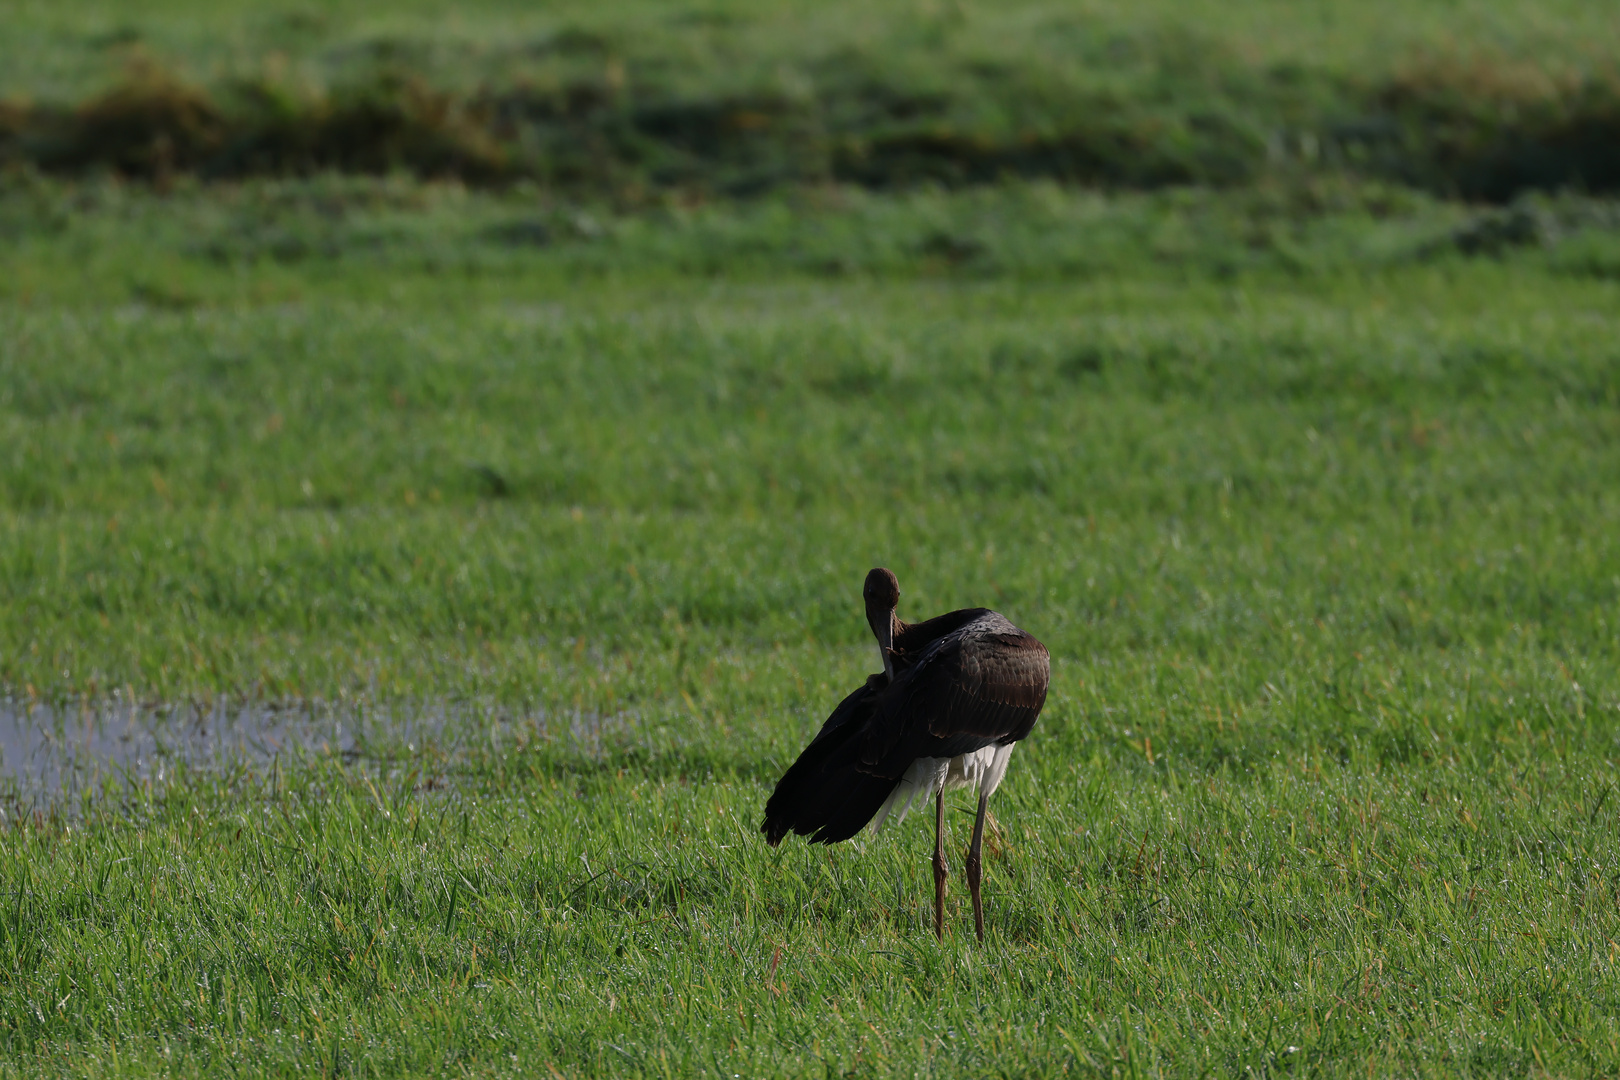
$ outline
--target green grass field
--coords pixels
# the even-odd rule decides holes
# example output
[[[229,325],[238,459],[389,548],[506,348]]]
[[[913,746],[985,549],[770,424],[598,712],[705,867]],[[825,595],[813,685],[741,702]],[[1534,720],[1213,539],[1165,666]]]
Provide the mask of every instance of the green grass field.
[[[357,753],[109,782],[35,814],[0,798],[0,1075],[1596,1076],[1620,1072],[1620,208],[1579,189],[1475,206],[1367,176],[1276,174],[1236,187],[1098,191],[1010,177],[990,186],[793,186],[756,199],[582,197],[529,182],[484,191],[397,174],[139,182],[13,169],[0,176],[0,690],[14,707],[136,701],[154,712],[224,699],[273,707],[449,713],[443,730],[369,731]],[[897,570],[906,617],[988,603],[1047,642],[1055,659],[1049,704],[994,801],[982,947],[956,873],[945,942],[933,938],[927,815],[834,849],[765,845],[756,830],[770,787],[833,705],[874,667],[858,587],[877,564]],[[279,50],[313,70],[345,62],[344,41],[430,36],[434,13],[418,6],[240,10],[0,5],[8,93],[73,98],[108,75],[107,43],[144,42],[199,79]],[[628,54],[690,72],[703,45],[766,60],[965,19],[1008,56],[1046,41],[1047,8],[888,8],[867,27],[823,10],[602,6],[535,13],[482,5],[462,13],[450,43],[614,29]],[[1459,4],[1395,27],[1380,7],[1195,6],[1183,27],[1262,67],[1297,57],[1340,71],[1420,45],[1543,58],[1575,42],[1601,68],[1615,21],[1592,5]],[[1076,15],[1093,33],[1168,34],[1168,12],[1093,4]],[[958,871],[972,804],[961,795],[949,814]],[[468,60],[428,55],[448,83]]]

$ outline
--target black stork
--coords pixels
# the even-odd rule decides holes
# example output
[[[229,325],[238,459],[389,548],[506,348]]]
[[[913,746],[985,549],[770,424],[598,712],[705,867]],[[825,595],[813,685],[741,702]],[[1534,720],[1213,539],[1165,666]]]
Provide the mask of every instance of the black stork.
[[[877,640],[884,669],[839,703],[816,736],[780,780],[766,806],[762,831],[773,848],[791,831],[827,845],[850,838],[875,819],[874,829],[893,813],[899,821],[917,796],[935,795],[935,930],[943,937],[945,885],[949,873],[944,851],[943,794],[950,788],[977,787],[980,798],[966,865],[978,939],[985,937],[980,889],[982,840],[988,801],[1004,776],[1013,746],[1029,734],[1046,699],[1050,670],[1049,654],[1040,642],[996,612],[983,608],[960,609],[916,624],[903,623],[897,615],[899,581],[889,569],[875,568],[868,573],[863,590],[867,620]]]

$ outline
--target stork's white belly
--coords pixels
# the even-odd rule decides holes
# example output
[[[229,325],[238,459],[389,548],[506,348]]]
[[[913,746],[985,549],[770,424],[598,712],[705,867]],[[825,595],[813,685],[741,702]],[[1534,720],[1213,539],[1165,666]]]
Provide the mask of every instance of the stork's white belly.
[[[990,745],[970,753],[948,758],[923,757],[915,760],[872,820],[872,830],[879,830],[892,813],[897,822],[903,819],[914,801],[920,796],[925,800],[937,791],[964,787],[977,788],[988,798],[1003,780],[1015,742],[1004,745]]]

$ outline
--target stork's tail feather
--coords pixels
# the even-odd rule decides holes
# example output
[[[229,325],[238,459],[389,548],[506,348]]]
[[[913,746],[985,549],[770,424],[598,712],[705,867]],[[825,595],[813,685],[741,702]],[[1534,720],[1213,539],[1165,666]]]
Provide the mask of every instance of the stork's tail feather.
[[[766,806],[762,830],[770,846],[776,846],[789,832],[810,837],[813,843],[833,843],[848,839],[860,831],[886,802],[896,786],[896,779],[875,776],[859,770],[859,748],[850,731],[839,731],[813,742],[780,780]]]
[[[915,770],[908,770],[907,774],[896,783],[876,813],[873,822],[873,832],[880,830],[891,817],[897,824],[903,820],[919,794],[924,792],[924,785],[912,775]]]

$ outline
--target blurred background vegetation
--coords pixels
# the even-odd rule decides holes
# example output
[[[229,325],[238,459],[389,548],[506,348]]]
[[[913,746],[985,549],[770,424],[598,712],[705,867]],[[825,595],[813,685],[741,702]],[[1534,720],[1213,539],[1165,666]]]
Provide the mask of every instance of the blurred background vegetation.
[[[1503,202],[1529,190],[1609,191],[1620,185],[1620,22],[1607,6],[1566,0],[1533,5],[1481,0],[1432,4],[1148,3],[749,3],[471,4],[447,10],[428,4],[219,5],[170,1],[131,6],[12,0],[0,53],[0,162],[68,175],[102,171],[157,180],[305,175],[321,171],[410,174],[498,186],[526,180],[631,206],[666,197],[692,200],[838,182],[883,190],[1041,178],[1113,188],[1251,184],[1271,179],[1330,174],[1387,180],[1445,196]]]

